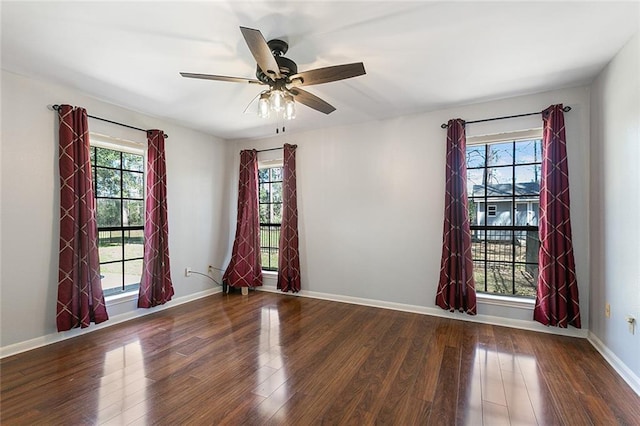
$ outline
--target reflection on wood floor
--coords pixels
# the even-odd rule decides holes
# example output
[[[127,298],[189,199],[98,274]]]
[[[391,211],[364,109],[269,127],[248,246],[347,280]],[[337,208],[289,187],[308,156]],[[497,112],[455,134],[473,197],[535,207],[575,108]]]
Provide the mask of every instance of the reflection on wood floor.
[[[640,399],[586,340],[320,300],[252,291],[248,296],[219,294],[2,360],[1,365],[1,424],[23,424],[168,424],[294,424],[503,425],[587,425],[640,424]]]

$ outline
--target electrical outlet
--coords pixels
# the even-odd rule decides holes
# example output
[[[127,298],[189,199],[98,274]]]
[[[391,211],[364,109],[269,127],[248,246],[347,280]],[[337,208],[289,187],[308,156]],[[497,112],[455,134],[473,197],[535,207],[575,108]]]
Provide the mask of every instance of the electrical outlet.
[[[610,310],[610,305],[611,304],[607,303],[605,305],[605,316],[606,318],[610,318],[611,311]]]
[[[192,271],[191,267],[186,267],[185,270],[185,277],[190,277],[192,272]]]
[[[213,267],[212,265],[208,265],[208,273],[211,274],[213,273]]]

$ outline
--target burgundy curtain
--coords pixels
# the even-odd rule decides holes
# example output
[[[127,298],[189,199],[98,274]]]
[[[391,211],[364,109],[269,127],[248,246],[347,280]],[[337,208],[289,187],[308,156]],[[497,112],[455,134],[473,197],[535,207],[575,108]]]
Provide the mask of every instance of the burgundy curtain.
[[[169,245],[167,211],[166,172],[166,166],[164,144],[165,139],[164,134],[161,130],[149,130],[148,135],[146,197],[144,238],[145,239],[143,267],[139,290],[138,307],[147,308],[163,304],[170,300],[174,294],[170,271]]]
[[[448,122],[446,163],[445,210],[442,257],[439,283],[436,298],[436,304],[442,308],[452,311],[459,310],[472,315],[476,315],[476,299],[471,252],[471,238],[468,211],[468,205],[466,187],[466,147],[465,122],[459,118]]]
[[[262,277],[259,228],[258,199],[258,167],[256,150],[241,150],[239,178],[237,225],[231,260],[223,276],[223,283],[233,287],[253,287],[262,286]]]
[[[539,228],[540,238],[539,261],[539,274],[534,319],[542,324],[566,328],[569,324],[581,329],[578,292],[571,233],[568,171],[564,119],[562,104],[550,106],[543,114],[542,176],[540,194],[540,213]]]
[[[282,190],[283,194],[282,217],[281,231],[279,243],[278,277],[277,284],[277,288],[285,292],[289,291],[296,292],[300,291],[300,272],[298,242],[298,220],[297,201],[295,156],[297,145],[284,144],[283,184]]]
[[[87,114],[85,108],[74,108],[68,105],[62,105],[59,109],[59,162],[60,184],[60,239],[58,291],[56,321],[58,331],[64,331],[79,327],[84,328],[89,326],[91,322],[100,323],[108,319],[101,283],[97,242],[97,228],[95,202],[93,191]]]

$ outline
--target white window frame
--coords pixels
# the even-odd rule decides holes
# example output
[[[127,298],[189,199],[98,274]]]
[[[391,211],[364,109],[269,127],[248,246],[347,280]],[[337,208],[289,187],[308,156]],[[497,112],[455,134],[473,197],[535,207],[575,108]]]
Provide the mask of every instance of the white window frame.
[[[136,141],[120,138],[98,133],[90,132],[89,137],[91,147],[98,147],[143,156],[143,166],[144,164],[143,174],[144,178],[143,183],[143,198],[145,205],[147,196],[146,189],[147,165],[147,144],[146,140]],[[105,297],[105,305],[111,306],[137,300],[139,292],[138,290],[135,290],[112,295]]]
[[[493,144],[491,143],[510,142],[522,140],[537,139],[542,139],[542,128],[534,128],[523,130],[509,132],[470,136],[466,140],[466,146]],[[528,298],[514,295],[477,292],[476,296],[479,303],[489,305],[493,305],[501,307],[533,310],[535,306],[535,298]],[[489,204],[487,204],[487,218],[489,215]]]

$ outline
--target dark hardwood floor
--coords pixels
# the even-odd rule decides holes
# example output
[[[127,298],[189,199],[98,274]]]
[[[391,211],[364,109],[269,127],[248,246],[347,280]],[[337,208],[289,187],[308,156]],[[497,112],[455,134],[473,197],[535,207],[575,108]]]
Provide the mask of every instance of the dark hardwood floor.
[[[63,424],[168,424],[291,424],[504,425],[590,425],[640,424],[640,399],[586,340],[320,300],[252,291],[248,296],[218,294],[99,331],[1,360],[1,421],[2,425]]]

